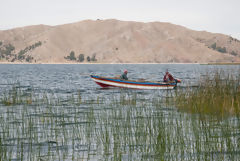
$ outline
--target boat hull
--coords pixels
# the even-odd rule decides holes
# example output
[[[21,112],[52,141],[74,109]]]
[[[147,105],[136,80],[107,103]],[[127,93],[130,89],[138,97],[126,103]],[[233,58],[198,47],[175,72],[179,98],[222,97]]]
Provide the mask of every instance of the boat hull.
[[[115,78],[109,78],[97,76],[91,75],[91,78],[99,85],[104,88],[114,87],[123,88],[140,89],[172,89],[176,87],[177,85],[178,84],[174,81],[175,82],[164,83],[166,82],[153,82],[141,81],[123,80]]]

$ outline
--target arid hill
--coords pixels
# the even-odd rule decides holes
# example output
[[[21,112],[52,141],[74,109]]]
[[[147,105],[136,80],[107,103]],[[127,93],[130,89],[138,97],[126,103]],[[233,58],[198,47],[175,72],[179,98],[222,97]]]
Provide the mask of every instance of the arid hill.
[[[51,26],[41,25],[24,27],[8,30],[0,31],[0,62],[18,62],[49,63],[83,62],[112,63],[198,63],[221,62],[240,62],[240,41],[227,35],[213,33],[202,31],[194,31],[181,26],[175,25],[169,23],[153,22],[148,23],[113,20],[110,20],[87,20],[75,23],[56,26]]]

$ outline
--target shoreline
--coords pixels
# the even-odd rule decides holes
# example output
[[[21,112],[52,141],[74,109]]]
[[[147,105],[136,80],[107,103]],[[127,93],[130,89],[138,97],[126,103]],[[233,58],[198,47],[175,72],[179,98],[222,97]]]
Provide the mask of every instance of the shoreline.
[[[0,64],[16,64],[20,65],[22,64],[26,65],[29,64],[33,65],[37,64],[35,65],[44,64],[60,64],[58,65],[63,64],[77,64],[82,65],[87,64],[85,65],[94,64],[92,65],[101,64],[189,64],[204,65],[240,65],[240,62],[230,63],[226,62],[216,63],[80,63],[70,62],[72,63],[64,62],[48,62],[38,63],[34,63],[18,62],[0,62]]]
[[[0,62],[0,64],[33,64],[31,65],[38,64],[80,64],[82,65],[87,64],[85,65],[92,64],[208,64],[206,63],[73,63],[75,62],[69,63],[63,63],[65,62],[59,63],[54,62],[46,63],[47,62],[41,63],[34,63],[18,62]]]

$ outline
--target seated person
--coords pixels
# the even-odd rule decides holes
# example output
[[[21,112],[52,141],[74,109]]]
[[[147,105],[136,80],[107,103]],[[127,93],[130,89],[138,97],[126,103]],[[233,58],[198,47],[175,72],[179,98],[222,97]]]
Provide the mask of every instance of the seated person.
[[[128,80],[127,73],[129,72],[126,70],[124,70],[124,72],[120,77],[120,79],[127,80]]]
[[[167,70],[163,79],[164,82],[174,81],[174,79],[172,75],[167,71],[169,70]]]

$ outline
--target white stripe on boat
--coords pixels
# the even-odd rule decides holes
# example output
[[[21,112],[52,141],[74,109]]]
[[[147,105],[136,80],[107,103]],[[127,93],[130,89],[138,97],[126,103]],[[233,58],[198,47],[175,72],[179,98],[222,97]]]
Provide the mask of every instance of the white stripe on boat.
[[[96,79],[98,78],[92,78],[94,81],[100,83],[112,86],[126,88],[144,89],[173,89],[175,86],[164,85],[154,86],[141,85],[131,84],[120,83],[114,82],[110,81],[112,82]]]

